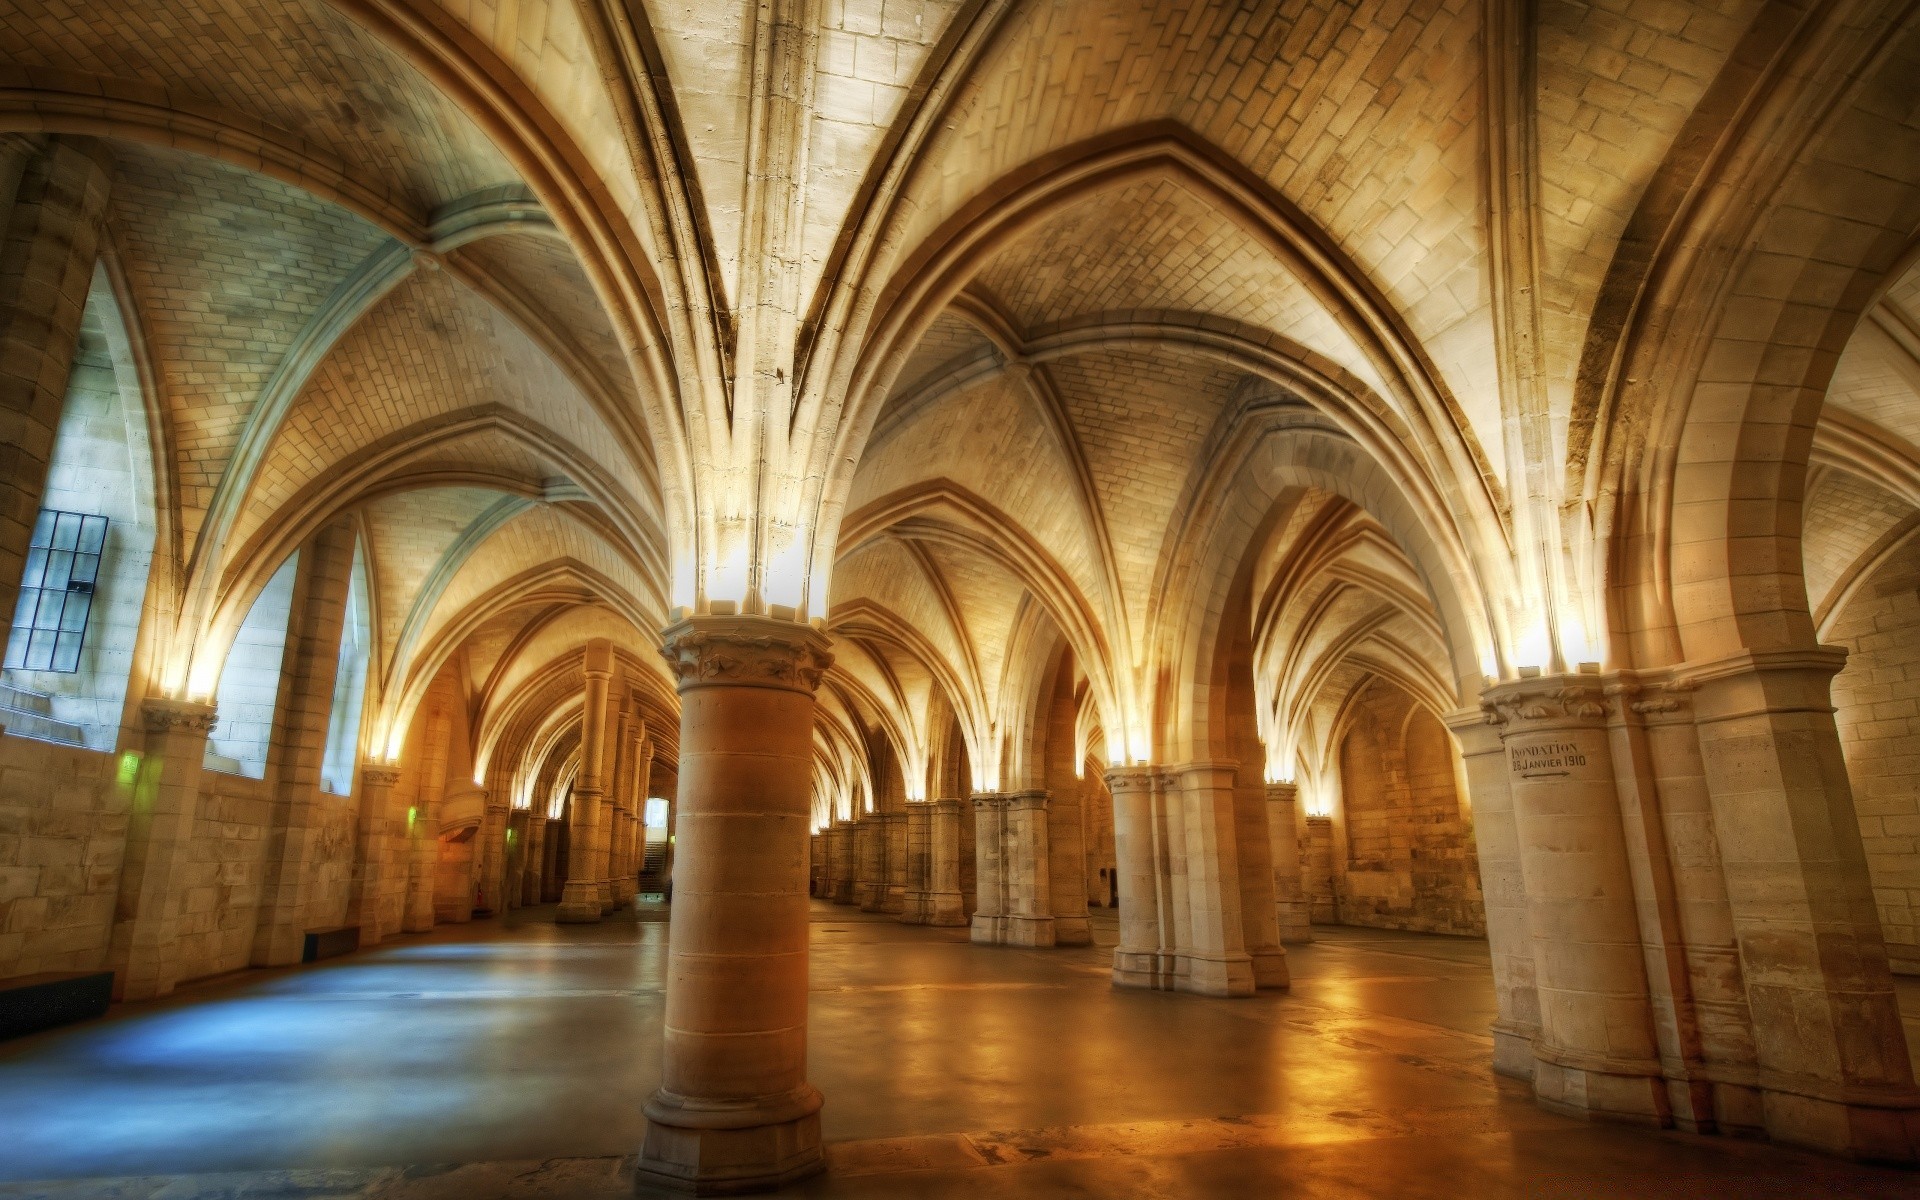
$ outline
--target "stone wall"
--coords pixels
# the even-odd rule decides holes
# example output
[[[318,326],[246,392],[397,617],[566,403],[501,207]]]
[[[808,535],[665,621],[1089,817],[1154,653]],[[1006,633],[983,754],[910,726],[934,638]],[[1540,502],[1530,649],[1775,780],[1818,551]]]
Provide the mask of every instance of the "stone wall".
[[[1859,586],[1837,618],[1827,640],[1850,650],[1849,662],[1833,683],[1833,701],[1876,900],[1893,970],[1905,974],[1920,974],[1920,539],[1911,540]]]
[[[1484,935],[1485,923],[1471,825],[1462,814],[1451,738],[1435,717],[1400,689],[1377,679],[1365,684],[1340,752],[1342,809],[1346,857],[1335,873],[1339,920],[1347,924],[1443,933]]]
[[[7,735],[0,737],[0,977],[54,970],[97,968],[105,959],[124,850],[132,788],[118,782],[118,759],[110,754]]]

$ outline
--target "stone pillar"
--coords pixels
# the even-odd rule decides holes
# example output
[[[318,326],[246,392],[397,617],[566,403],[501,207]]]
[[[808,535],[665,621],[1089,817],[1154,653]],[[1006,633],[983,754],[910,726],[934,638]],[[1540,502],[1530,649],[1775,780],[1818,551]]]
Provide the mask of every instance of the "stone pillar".
[[[10,620],[0,626],[0,652],[4,652],[31,536],[42,501],[50,459],[64,404],[109,198],[109,161],[102,145],[56,137],[23,164],[0,238],[0,609]]]
[[[1269,783],[1264,787],[1279,939],[1283,945],[1308,943],[1313,940],[1310,924],[1310,901],[1306,894],[1302,863],[1298,785],[1293,783]]]
[[[1153,767],[1112,767],[1105,776],[1115,809],[1115,835],[1119,896],[1119,941],[1114,952],[1113,981],[1117,987],[1163,988],[1171,986],[1172,963],[1163,950],[1164,918],[1157,866],[1156,803],[1159,779]]]
[[[934,804],[927,802],[908,802],[904,816],[905,844],[905,886],[903,904],[899,919],[904,923],[927,924],[932,915],[932,849]]]
[[[1290,972],[1280,936],[1272,840],[1264,783],[1259,782],[1258,771],[1242,767],[1236,769],[1233,793],[1234,834],[1243,943],[1251,960],[1255,988],[1282,989],[1290,987]],[[1247,749],[1263,756],[1258,742],[1252,742]],[[1251,779],[1242,780],[1242,773],[1251,774]],[[1263,759],[1251,758],[1257,764]]]
[[[879,911],[884,887],[884,841],[880,823],[875,814],[866,814],[854,823],[856,876],[855,903],[864,911]]]
[[[612,878],[614,841],[617,824],[618,790],[617,768],[621,745],[619,704],[610,692],[605,702],[600,751],[595,777],[598,791],[597,819],[592,848],[593,873],[603,917],[615,910],[615,896]]]
[[[439,828],[441,805],[444,798],[449,752],[450,727],[445,716],[429,717],[424,758],[414,806],[408,816],[409,872],[403,931],[413,933],[432,931],[436,923],[436,889],[440,849]]]
[[[1042,947],[1056,945],[1057,930],[1053,911],[1049,814],[1050,798],[1045,790],[1025,790],[1006,794],[1003,807],[1004,837],[1001,859],[1005,911],[1002,924],[1004,941],[1011,945]]]
[[[1498,724],[1489,723],[1489,714],[1478,708],[1454,713],[1446,720],[1459,746],[1471,804],[1498,1014],[1492,1026],[1495,1073],[1531,1081],[1534,1074],[1533,1044],[1540,1029],[1539,1001],[1536,987],[1534,950],[1507,754]]]
[[[1235,996],[1251,994],[1255,987],[1252,960],[1246,949],[1240,907],[1240,875],[1236,850],[1234,794],[1236,766],[1230,763],[1201,762],[1174,768],[1171,773],[1178,779],[1185,816],[1184,828],[1190,939],[1180,943],[1180,988],[1206,995]]]
[[[612,668],[610,643],[598,639],[585,649],[585,693],[580,767],[574,783],[570,807],[568,858],[568,875],[556,920],[565,923],[596,923],[604,916],[603,875],[595,872],[603,867],[601,762],[604,757],[608,691]]]
[[[1488,689],[1482,703],[1501,725],[1534,950],[1541,1027],[1533,1045],[1535,1097],[1548,1109],[1659,1124],[1669,1115],[1654,1033],[1634,893],[1609,753],[1606,712],[1599,676],[1566,675],[1521,679]]]
[[[302,961],[313,870],[319,853],[321,775],[331,715],[355,544],[353,526],[342,519],[316,533],[300,550],[282,662],[266,775],[272,786],[271,822],[266,839],[262,891],[250,961],[253,966],[288,965]]]
[[[963,800],[956,798],[941,798],[932,802],[929,817],[929,863],[928,924],[943,927],[967,926],[969,922],[962,890],[960,861]]]
[[[114,995],[120,1000],[143,1000],[170,994],[176,982],[179,967],[176,919],[185,868],[189,856],[207,742],[215,721],[214,706],[152,697],[141,708],[147,730],[134,787],[118,900],[110,939],[108,966],[115,972]]]
[[[381,910],[389,867],[392,789],[401,776],[399,766],[390,764],[366,764],[360,770],[360,804],[357,823],[356,871],[353,899],[353,922],[361,928],[361,946],[377,945],[385,935]]]
[[[1088,915],[1087,856],[1084,811],[1079,780],[1067,772],[1064,786],[1054,791],[1047,808],[1048,871],[1055,944],[1067,946],[1092,945],[1092,935]]]
[[[548,817],[539,808],[529,811],[525,859],[526,867],[523,874],[522,905],[530,906],[542,903],[546,884],[545,875]]]
[[[855,823],[848,821],[835,821],[829,829],[833,885],[830,900],[837,904],[853,904],[856,899],[857,854],[856,849]]]
[[[1845,652],[1830,646],[1740,655],[1675,671],[1674,687],[1692,690],[1694,717],[1753,1027],[1766,1132],[1772,1139],[1862,1159],[1909,1164],[1920,1158],[1920,1108],[1831,702],[1831,678],[1844,664]]]
[[[1007,913],[1004,865],[1006,798],[999,793],[975,793],[972,798],[975,822],[976,874],[976,906],[971,921],[971,940],[977,944],[997,944],[1004,941]]]
[[[815,690],[831,660],[825,635],[809,627],[766,617],[689,617],[664,631],[665,652],[677,679],[681,703],[678,859],[669,939],[662,1085],[644,1109],[649,1123],[636,1171],[637,1182],[707,1193],[772,1188],[822,1169],[820,1094],[807,1080],[808,909],[805,859],[811,802]]]
[[[650,798],[652,766],[656,750],[653,740],[645,735],[643,722],[640,727],[641,737],[638,743],[639,758],[633,785],[628,827],[627,878],[628,898],[631,903],[638,905],[638,875],[645,853],[645,816],[646,802]]]
[[[507,908],[505,891],[507,874],[508,832],[510,825],[510,801],[504,787],[487,789],[481,827],[476,836],[485,853],[478,864],[480,904],[476,908],[488,915],[503,915]]]
[[[905,907],[907,869],[907,813],[903,811],[892,811],[878,814],[882,827],[885,851],[885,884],[880,911],[892,914],[903,914]]]

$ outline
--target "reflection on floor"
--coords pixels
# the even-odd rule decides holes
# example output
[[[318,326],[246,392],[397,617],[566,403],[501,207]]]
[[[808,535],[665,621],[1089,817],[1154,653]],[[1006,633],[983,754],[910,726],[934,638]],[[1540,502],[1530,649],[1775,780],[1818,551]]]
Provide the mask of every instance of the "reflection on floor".
[[[1484,942],[1356,929],[1321,929],[1318,943],[1292,951],[1293,992],[1228,1002],[1111,989],[1103,949],[1030,951],[970,947],[961,932],[919,928],[823,905],[815,910],[811,1076],[825,1093],[832,1173],[791,1193],[810,1197],[1145,1196],[1915,1196],[1916,1178],[1741,1141],[1590,1126],[1547,1115],[1487,1071],[1492,1004]],[[556,926],[547,908],[447,929],[311,968],[241,974],[87,1025],[0,1044],[0,1196],[159,1198],[230,1196],[441,1198],[628,1196],[624,1158],[640,1141],[640,1104],[657,1080],[666,925],[629,916],[596,927]]]

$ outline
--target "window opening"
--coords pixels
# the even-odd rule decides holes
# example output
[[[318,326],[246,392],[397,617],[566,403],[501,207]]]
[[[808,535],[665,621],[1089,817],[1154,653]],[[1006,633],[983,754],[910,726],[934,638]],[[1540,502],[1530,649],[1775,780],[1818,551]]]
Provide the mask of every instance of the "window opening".
[[[109,523],[107,517],[44,508],[39,514],[32,535],[4,664],[6,668],[71,673],[77,673]]]

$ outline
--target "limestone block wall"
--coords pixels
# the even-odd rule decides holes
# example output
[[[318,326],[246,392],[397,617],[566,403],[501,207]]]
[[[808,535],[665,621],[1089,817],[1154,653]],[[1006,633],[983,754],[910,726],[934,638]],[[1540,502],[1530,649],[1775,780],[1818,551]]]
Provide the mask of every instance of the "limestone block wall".
[[[255,934],[266,867],[266,846],[271,817],[271,786],[265,781],[209,770],[203,773],[191,847],[182,883],[181,915],[178,926],[181,982],[247,967]]]
[[[1826,639],[1849,650],[1848,664],[1833,682],[1833,700],[1873,888],[1892,967],[1899,974],[1920,974],[1920,539],[1909,540],[1853,592]]]
[[[118,759],[113,754],[10,736],[0,736],[0,977],[54,970],[98,968],[105,960],[125,845],[131,789],[118,783]]]
[[[1462,813],[1450,737],[1440,722],[1403,691],[1376,679],[1367,685],[1341,749],[1341,788],[1346,857],[1335,872],[1339,920],[1348,924],[1454,934],[1485,935],[1485,919],[1471,825]]]

